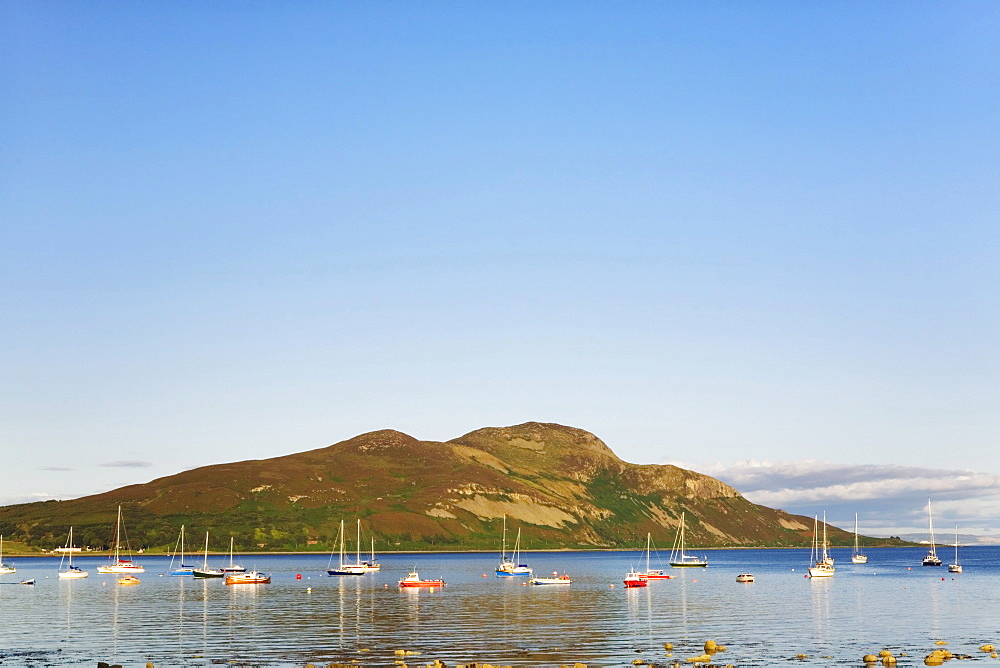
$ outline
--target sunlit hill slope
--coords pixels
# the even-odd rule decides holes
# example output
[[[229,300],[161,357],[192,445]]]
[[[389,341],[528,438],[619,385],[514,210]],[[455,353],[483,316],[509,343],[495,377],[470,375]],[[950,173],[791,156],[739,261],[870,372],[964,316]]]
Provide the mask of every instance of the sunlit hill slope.
[[[670,545],[682,512],[686,512],[689,546],[763,546],[808,545],[812,532],[812,519],[753,504],[732,488],[714,478],[670,465],[637,465],[622,461],[600,439],[586,431],[554,424],[530,423],[504,428],[484,428],[447,442],[427,442],[390,429],[367,433],[327,447],[280,457],[209,466],[79,499],[0,507],[0,534],[47,550],[60,544],[72,524],[79,545],[108,546],[118,504],[122,504],[131,546],[157,550],[172,547],[182,523],[194,535],[210,530],[222,550],[233,535],[240,550],[329,550],[343,518],[352,528],[356,518],[361,519],[364,544],[373,536],[379,549],[497,549],[504,514],[510,527],[523,529],[522,548],[637,548],[644,545],[647,531],[661,548]],[[831,528],[831,541],[845,545],[850,539],[840,530]]]

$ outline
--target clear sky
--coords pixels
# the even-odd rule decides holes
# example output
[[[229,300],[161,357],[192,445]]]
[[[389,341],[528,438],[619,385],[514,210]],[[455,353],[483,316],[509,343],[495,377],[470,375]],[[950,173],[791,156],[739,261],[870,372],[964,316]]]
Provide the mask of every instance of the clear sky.
[[[588,429],[632,463],[679,462],[733,482],[755,500],[811,515],[842,502],[833,520],[847,522],[859,510],[886,531],[922,526],[925,499],[933,495],[943,523],[1000,535],[997,449],[1000,432],[1000,4],[993,2],[384,2],[6,2],[0,9],[0,503],[79,496],[201,465],[310,450],[375,429],[394,428],[426,440],[446,440],[480,427],[544,420]]]

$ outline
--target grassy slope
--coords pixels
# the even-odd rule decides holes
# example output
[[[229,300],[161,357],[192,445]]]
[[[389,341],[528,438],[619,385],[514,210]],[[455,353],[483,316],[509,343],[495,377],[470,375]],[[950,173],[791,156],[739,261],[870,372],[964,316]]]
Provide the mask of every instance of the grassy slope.
[[[51,548],[61,544],[72,524],[79,545],[106,546],[110,541],[118,503],[123,506],[132,547],[171,549],[183,523],[192,537],[207,530],[217,537],[216,549],[223,549],[233,535],[240,550],[327,550],[334,541],[340,521],[361,518],[365,545],[372,535],[381,549],[496,549],[504,513],[510,527],[523,526],[525,549],[568,547],[638,547],[649,531],[659,546],[670,545],[681,510],[687,513],[689,544],[708,546],[758,546],[807,545],[811,537],[812,520],[756,505],[716,479],[672,466],[635,465],[620,461],[604,443],[588,432],[557,425],[529,423],[513,427],[481,429],[447,443],[424,442],[391,430],[368,433],[328,447],[287,456],[205,467],[83,498],[0,507],[0,533],[35,547]],[[831,528],[831,542],[848,545],[850,535]]]

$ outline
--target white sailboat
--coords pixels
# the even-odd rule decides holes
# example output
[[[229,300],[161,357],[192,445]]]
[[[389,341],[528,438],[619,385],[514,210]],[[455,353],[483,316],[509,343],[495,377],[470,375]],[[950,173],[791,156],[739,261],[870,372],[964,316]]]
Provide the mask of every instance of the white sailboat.
[[[0,574],[15,573],[17,568],[11,564],[3,562],[3,537],[4,536],[0,535]]]
[[[358,541],[359,549],[357,558],[360,566],[366,572],[375,572],[380,571],[380,565],[377,561],[375,553],[374,541],[374,537],[371,538],[371,545],[370,558],[367,560],[362,562],[360,559],[360,520],[358,520]]]
[[[650,562],[651,546],[651,534],[647,533],[646,562],[645,579],[671,579],[673,576],[667,574],[661,569],[657,569],[651,568]]]
[[[359,563],[351,564],[345,561],[345,549],[344,520],[341,521],[339,536],[339,556],[340,560],[339,567],[335,568],[331,567],[333,555],[332,552],[328,566],[327,573],[331,576],[354,575],[363,575],[366,571]]]
[[[130,552],[127,543],[127,538],[124,552],[126,556],[122,556],[123,529],[122,514],[121,506],[119,504],[117,515],[111,560],[109,564],[97,568],[98,573],[108,574],[111,573],[122,573],[131,574],[144,572],[144,568],[132,561]]]
[[[372,540],[372,554],[368,561],[361,562],[361,567],[367,572],[372,572],[382,570],[382,565],[375,558],[375,538],[373,535]],[[358,520],[359,531],[358,535],[360,538],[360,526],[361,520]]]
[[[671,553],[669,560],[671,567],[707,567],[708,563],[706,559],[691,555],[687,555],[685,551],[685,528],[686,524],[684,511],[682,513],[678,532]]]
[[[858,515],[856,512],[855,520],[854,543],[854,548],[851,559],[853,564],[862,564],[867,563],[868,559],[867,555],[861,552],[859,548],[858,519]]]
[[[504,514],[503,521],[503,530],[501,560],[497,567],[495,572],[498,577],[527,576],[532,574],[532,569],[525,564],[519,564],[519,546],[521,534],[519,527],[517,537],[512,555],[508,557],[506,551],[506,517]]]
[[[942,560],[937,556],[936,551],[935,539],[933,531],[931,507],[931,500],[928,498],[928,521],[930,546],[928,554],[923,558],[922,563],[923,566],[942,566]]]
[[[194,567],[184,564],[185,548],[185,526],[181,525],[180,531],[177,543],[169,565],[168,570],[171,576],[193,576]],[[173,563],[179,555],[179,567],[176,569],[173,568]]]
[[[58,575],[59,579],[77,579],[89,577],[89,572],[83,570],[73,565],[72,560],[72,556],[74,548],[73,543],[73,529],[71,525],[69,532],[63,557],[60,561],[60,565]],[[63,560],[68,557],[68,564],[66,570],[63,570]]]
[[[960,563],[959,564],[958,551],[959,544],[958,537],[958,527],[956,524],[955,533],[955,542],[954,547],[955,551],[954,556],[954,563],[948,566],[948,571],[952,573],[962,573],[962,567]]]
[[[223,567],[221,570],[225,573],[245,573],[247,569],[241,565],[234,563],[234,537],[231,536],[230,551],[230,561],[229,566]]]
[[[209,568],[208,562],[209,532],[206,532],[203,567],[199,568],[194,568],[192,573],[195,578],[220,578],[224,576],[223,570]]]
[[[811,578],[824,577],[830,577],[834,575],[835,568],[828,554],[826,531],[826,523],[824,518],[822,543],[820,541],[818,527],[818,516],[814,516],[814,533],[811,554],[811,562],[814,564],[808,568],[808,572]]]

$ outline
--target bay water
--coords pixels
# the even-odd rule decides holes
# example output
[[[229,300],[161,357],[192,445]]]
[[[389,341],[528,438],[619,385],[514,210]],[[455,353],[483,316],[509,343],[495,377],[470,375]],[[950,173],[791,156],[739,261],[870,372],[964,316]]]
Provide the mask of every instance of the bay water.
[[[651,567],[664,566],[673,579],[650,582],[647,588],[625,589],[621,578],[633,567],[645,569],[645,552],[528,552],[521,555],[538,576],[565,572],[574,579],[570,586],[525,586],[526,578],[495,578],[496,554],[472,553],[383,554],[381,571],[360,576],[328,577],[328,555],[243,555],[242,564],[270,573],[273,584],[226,586],[223,581],[166,576],[170,558],[137,556],[146,570],[139,585],[125,587],[95,569],[106,560],[83,556],[73,561],[92,574],[85,580],[58,580],[58,558],[13,558],[18,573],[0,576],[0,662],[4,666],[94,664],[97,660],[125,665],[188,666],[219,664],[247,666],[299,666],[335,662],[390,666],[400,659],[417,666],[439,659],[450,665],[475,662],[522,666],[556,666],[578,661],[593,666],[631,666],[636,659],[664,666],[699,654],[709,638],[728,648],[713,660],[717,665],[756,666],[784,665],[859,666],[863,655],[887,648],[899,657],[898,666],[919,666],[939,640],[952,652],[996,663],[977,648],[986,643],[1000,644],[1000,546],[961,548],[962,575],[919,565],[926,548],[867,549],[869,564],[852,565],[849,550],[833,550],[838,572],[832,579],[808,579],[809,550],[707,550],[708,569],[669,569],[654,553]],[[399,589],[396,582],[413,569],[425,578],[445,578],[445,588]],[[754,583],[736,583],[736,575],[747,570],[757,576]],[[938,550],[947,565],[952,559],[952,547]],[[209,560],[219,566],[229,560],[221,556]],[[33,577],[35,586],[17,584]]]

